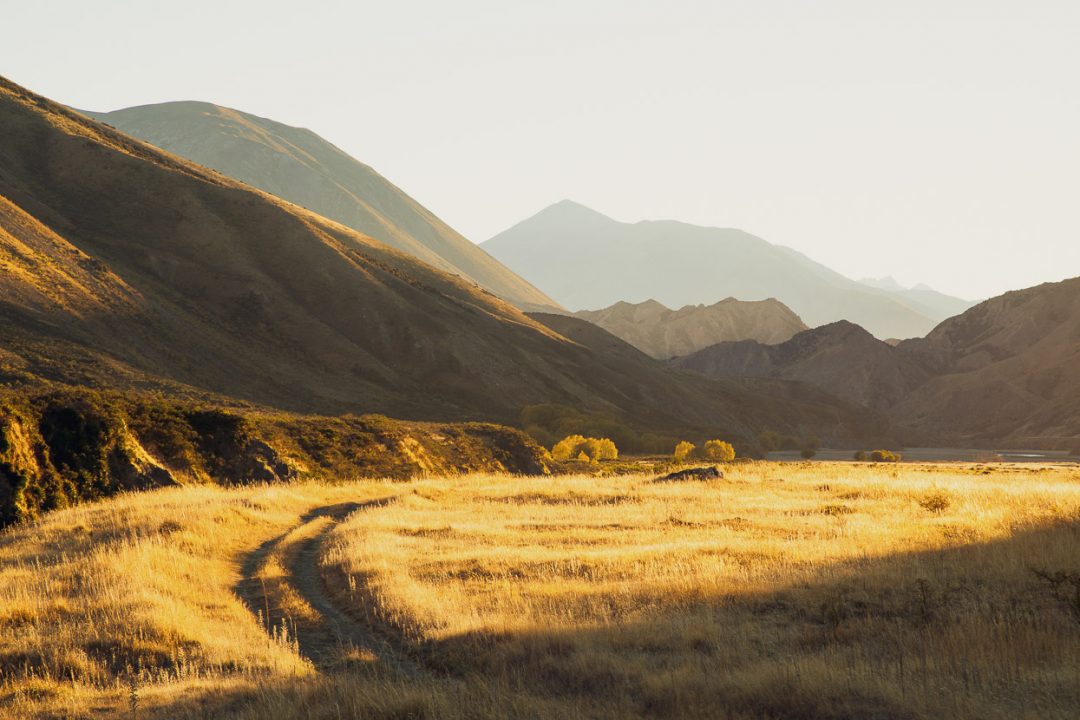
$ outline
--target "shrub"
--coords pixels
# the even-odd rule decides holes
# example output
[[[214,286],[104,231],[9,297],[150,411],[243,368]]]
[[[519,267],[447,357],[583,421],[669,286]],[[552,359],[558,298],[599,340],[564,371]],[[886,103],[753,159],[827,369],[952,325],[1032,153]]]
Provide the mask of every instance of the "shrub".
[[[555,444],[552,448],[551,455],[556,460],[568,460],[572,458],[576,458],[579,453],[579,447],[585,442],[585,438],[581,435],[570,435]]]
[[[685,461],[695,453],[696,447],[693,443],[686,441],[680,441],[676,446],[673,455],[674,461]]]
[[[929,512],[940,513],[947,509],[951,503],[949,496],[941,492],[935,492],[925,496],[918,501],[920,506]]]
[[[618,458],[618,452],[617,447],[613,441],[607,438],[589,438],[579,435],[569,435],[554,445],[552,449],[552,457],[557,460],[565,460],[574,459],[587,462],[598,462],[602,460],[614,460]]]
[[[859,450],[854,453],[853,459],[857,461],[866,461],[868,458],[868,454],[864,450]]]
[[[810,459],[816,456],[816,450],[812,448],[805,448],[801,450],[801,457],[805,459]]]
[[[870,458],[873,462],[897,462],[901,459],[901,455],[888,450],[880,449],[872,451]]]
[[[734,448],[731,444],[721,440],[715,439],[706,441],[703,448],[703,457],[707,460],[718,462],[729,462],[734,460],[736,456]]]
[[[614,460],[618,459],[618,450],[616,445],[611,439],[605,438],[586,438],[586,452],[594,461],[605,460]]]

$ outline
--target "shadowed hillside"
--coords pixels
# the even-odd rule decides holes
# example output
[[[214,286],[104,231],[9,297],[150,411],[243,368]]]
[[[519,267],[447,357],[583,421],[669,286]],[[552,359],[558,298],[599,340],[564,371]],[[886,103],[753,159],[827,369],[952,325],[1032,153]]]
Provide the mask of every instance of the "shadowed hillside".
[[[809,382],[856,404],[888,411],[912,388],[924,382],[931,373],[916,359],[875,338],[859,326],[843,321],[799,333],[784,343],[769,345],[751,341],[721,343],[671,361],[673,366],[718,378],[768,377]]]
[[[1076,450],[1080,443],[1080,278],[1011,292],[986,301],[942,323],[925,338],[905,341],[893,346],[875,339],[860,327],[841,322],[800,333],[785,343],[770,347],[751,341],[719,344],[671,361],[671,365],[719,378],[771,377],[807,381],[850,401],[880,410],[900,424],[922,432],[925,437],[960,444],[998,443],[1017,447]]]
[[[861,325],[879,338],[924,336],[949,313],[933,314],[931,307],[880,288],[866,286],[842,276],[791,249],[775,245],[740,230],[701,227],[673,221],[619,222],[570,201],[561,201],[481,244],[484,249],[571,310],[603,308],[619,301],[634,303],[652,299],[671,307],[713,303],[728,296],[748,300],[779,299],[811,327],[845,319]]]
[[[1052,447],[1071,450],[1080,445],[1080,277],[1007,293],[986,301],[956,317],[945,321],[925,338],[903,342],[898,348],[928,364],[937,375],[902,402],[896,417],[935,432],[954,432],[964,437],[1002,437],[1022,447]]]
[[[309,209],[418,258],[431,265],[473,281],[522,309],[549,311],[559,309],[557,304],[461,235],[367,165],[361,163],[309,130],[290,126],[236,110],[202,102],[173,102],[128,108],[111,112],[86,114],[142,140]]]
[[[768,344],[778,343],[807,328],[797,315],[777,300],[745,301],[729,298],[710,305],[686,306],[678,310],[671,310],[655,300],[634,304],[621,301],[605,309],[593,311],[580,311],[574,314],[607,330],[655,358],[663,359],[686,355],[719,342],[745,340],[753,340]]]

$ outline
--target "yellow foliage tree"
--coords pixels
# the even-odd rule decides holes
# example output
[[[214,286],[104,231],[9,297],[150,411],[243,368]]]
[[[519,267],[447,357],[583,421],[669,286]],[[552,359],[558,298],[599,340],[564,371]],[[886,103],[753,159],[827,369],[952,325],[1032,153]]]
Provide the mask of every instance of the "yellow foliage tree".
[[[554,459],[559,460],[573,459],[595,463],[601,460],[614,460],[618,458],[618,450],[614,442],[607,438],[587,438],[580,435],[571,435],[556,443],[552,449],[552,455]]]
[[[690,457],[695,452],[696,447],[693,443],[686,441],[680,441],[676,446],[673,455],[674,461],[684,461]]]
[[[570,435],[555,444],[552,448],[552,455],[555,460],[568,460],[572,458],[576,458],[579,452],[579,447],[585,442],[585,438],[580,435]]]
[[[703,449],[703,455],[708,460],[716,462],[729,462],[734,460],[736,456],[734,448],[730,443],[718,439],[714,439],[706,442]]]

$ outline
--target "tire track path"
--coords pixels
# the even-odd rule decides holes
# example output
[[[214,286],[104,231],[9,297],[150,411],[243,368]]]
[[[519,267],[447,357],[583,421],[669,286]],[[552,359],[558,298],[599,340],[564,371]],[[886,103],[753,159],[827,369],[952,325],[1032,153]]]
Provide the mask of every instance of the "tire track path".
[[[242,564],[242,579],[235,590],[252,612],[260,617],[268,634],[277,639],[285,635],[295,643],[299,652],[321,671],[331,671],[359,663],[376,663],[384,669],[404,678],[417,678],[423,674],[421,667],[370,625],[360,621],[336,605],[327,588],[319,566],[320,557],[325,542],[336,525],[356,511],[386,506],[395,501],[393,496],[368,501],[341,503],[317,508],[302,516],[299,524],[288,531],[267,541],[245,558]]]

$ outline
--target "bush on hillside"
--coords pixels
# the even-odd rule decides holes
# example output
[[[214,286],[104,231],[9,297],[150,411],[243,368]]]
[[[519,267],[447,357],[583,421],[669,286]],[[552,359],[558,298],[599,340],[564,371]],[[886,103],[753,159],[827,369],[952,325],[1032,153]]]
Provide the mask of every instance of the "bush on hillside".
[[[888,450],[880,449],[872,451],[870,458],[873,462],[897,462],[901,460],[901,455]]]
[[[686,441],[680,441],[676,446],[674,450],[673,459],[678,462],[682,462],[693,456],[697,448],[693,443]]]
[[[715,462],[730,462],[734,460],[736,456],[735,450],[731,444],[722,440],[716,439],[706,441],[702,450],[702,454],[704,459]]]

